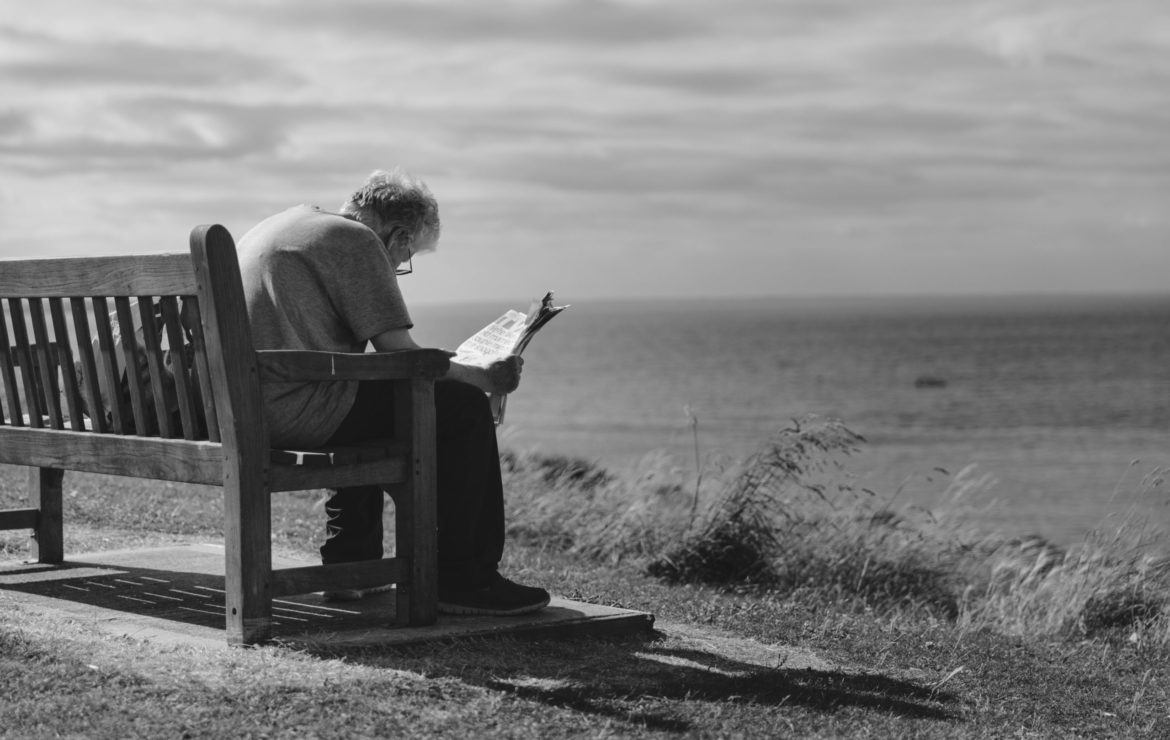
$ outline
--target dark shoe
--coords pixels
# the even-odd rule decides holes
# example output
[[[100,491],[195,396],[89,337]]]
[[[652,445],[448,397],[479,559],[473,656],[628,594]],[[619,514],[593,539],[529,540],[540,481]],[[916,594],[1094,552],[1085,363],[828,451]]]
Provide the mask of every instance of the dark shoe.
[[[506,616],[526,614],[539,611],[549,604],[550,598],[549,593],[544,589],[517,584],[496,573],[488,585],[479,588],[459,591],[439,588],[438,613],[449,615],[473,615]]]
[[[386,584],[364,588],[350,589],[328,590],[323,592],[323,597],[325,601],[345,602],[349,602],[361,600],[370,596],[391,591],[395,588],[395,584]]]

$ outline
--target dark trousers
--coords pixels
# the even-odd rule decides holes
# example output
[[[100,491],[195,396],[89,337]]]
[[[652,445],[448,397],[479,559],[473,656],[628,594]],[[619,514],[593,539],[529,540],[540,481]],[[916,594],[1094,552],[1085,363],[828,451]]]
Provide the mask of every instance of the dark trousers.
[[[463,589],[482,585],[495,573],[503,551],[504,539],[503,493],[495,428],[487,396],[475,386],[452,380],[442,380],[435,383],[439,583],[442,588]],[[373,485],[335,490],[326,504],[327,538],[321,549],[323,562],[330,563],[382,558],[382,535],[383,490]],[[349,444],[366,439],[394,436],[394,395],[389,381],[362,381],[353,407],[329,442],[330,446]]]

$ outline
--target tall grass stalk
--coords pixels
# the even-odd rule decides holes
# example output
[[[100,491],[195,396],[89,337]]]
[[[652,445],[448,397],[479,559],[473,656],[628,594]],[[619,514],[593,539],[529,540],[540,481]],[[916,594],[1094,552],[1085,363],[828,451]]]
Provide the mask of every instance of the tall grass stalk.
[[[699,500],[702,487],[704,469],[700,453],[699,434],[699,421],[689,405],[683,408],[691,424],[696,472],[695,484],[690,515],[688,522],[687,531],[689,532],[695,521],[698,511]]]
[[[970,501],[995,483],[971,465],[955,474],[941,493],[937,512],[913,506],[855,487],[844,463],[865,441],[839,421],[809,418],[781,429],[744,462],[707,465],[696,453],[694,474],[663,453],[646,457],[629,475],[613,476],[584,460],[513,455],[507,461],[511,537],[605,562],[633,561],[658,578],[755,592],[773,598],[788,594],[813,592],[866,609],[952,620],[965,629],[989,629],[1010,634],[1085,637],[1110,635],[1136,642],[1170,645],[1170,562],[1155,549],[1165,536],[1133,517],[1095,532],[1076,547],[1060,548],[1040,537],[1010,537],[978,530],[969,525]],[[1165,471],[1155,471],[1143,483],[1147,493],[1163,485]],[[692,416],[692,428],[697,444],[697,420]]]
[[[1135,643],[1170,645],[1170,559],[1162,549],[1166,534],[1130,510],[1116,524],[1108,521],[1066,552],[1036,540],[1008,543],[985,554],[983,562],[987,572],[980,598],[972,599],[960,620],[974,628],[988,626],[1017,635],[1056,634],[1087,636],[1115,633]],[[1147,495],[1164,484],[1164,470],[1157,469],[1143,480],[1139,494]]]

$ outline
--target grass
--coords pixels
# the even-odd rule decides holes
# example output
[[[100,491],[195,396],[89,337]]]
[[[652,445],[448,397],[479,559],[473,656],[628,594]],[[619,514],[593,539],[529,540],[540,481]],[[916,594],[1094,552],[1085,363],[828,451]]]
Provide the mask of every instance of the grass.
[[[661,629],[652,639],[576,640],[480,640],[417,648],[297,649],[281,644],[242,651],[161,645],[107,635],[82,622],[51,624],[30,619],[18,595],[0,591],[0,736],[350,737],[373,736],[627,737],[704,736],[1158,737],[1170,734],[1170,677],[1166,567],[1151,533],[1131,522],[1097,533],[1075,548],[1058,548],[1037,538],[1011,539],[967,529],[960,514],[964,498],[987,482],[968,469],[953,477],[945,511],[923,512],[849,485],[847,457],[862,441],[838,423],[806,421],[779,431],[750,460],[651,458],[632,476],[614,476],[585,460],[506,453],[510,540],[505,571],[566,596],[652,611]],[[217,538],[221,516],[218,489],[72,474],[66,477],[67,547],[74,552]],[[274,548],[311,558],[324,525],[318,492],[274,498]],[[0,467],[0,507],[17,504],[23,480],[21,469]],[[7,558],[19,558],[27,547],[17,532],[0,537]],[[1157,472],[1144,485],[1163,485]]]
[[[865,441],[836,420],[809,420],[778,431],[746,462],[700,466],[694,476],[704,484],[689,490],[681,473],[654,462],[633,480],[614,479],[580,461],[557,459],[511,460],[514,537],[612,563],[624,562],[671,583],[699,583],[743,591],[817,595],[829,601],[884,613],[906,613],[941,619],[967,630],[989,629],[1009,635],[1038,638],[1118,637],[1170,648],[1170,566],[1165,533],[1133,517],[1097,530],[1076,546],[1061,548],[1037,536],[1012,538],[973,529],[964,515],[964,501],[991,482],[969,467],[952,476],[938,512],[903,505],[851,484],[843,463]],[[1140,485],[1158,491],[1165,483],[1165,471],[1156,469]]]

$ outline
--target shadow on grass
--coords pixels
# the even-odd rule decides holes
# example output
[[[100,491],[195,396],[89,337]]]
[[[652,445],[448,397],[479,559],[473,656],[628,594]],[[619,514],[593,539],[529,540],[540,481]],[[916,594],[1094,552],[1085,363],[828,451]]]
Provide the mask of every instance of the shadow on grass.
[[[467,639],[410,646],[370,645],[355,648],[308,642],[297,647],[305,654],[381,668],[412,671],[431,678],[444,678],[530,702],[640,727],[671,732],[706,730],[712,717],[727,712],[745,717],[766,713],[829,715],[852,710],[883,717],[953,721],[959,716],[948,707],[956,697],[891,677],[857,670],[832,669],[806,651],[737,640],[735,649],[723,649],[720,640],[656,632],[637,637],[603,639],[578,637],[516,639],[512,637]],[[0,591],[20,592],[187,624],[223,629],[223,576],[133,566],[110,559],[52,567],[31,564],[0,569]],[[311,596],[296,600],[278,600],[275,605],[276,633],[297,634],[380,623],[386,615],[330,606]],[[208,559],[222,558],[222,554],[206,553]]]
[[[727,710],[755,713],[762,709],[799,708],[815,714],[831,714],[850,709],[896,718],[956,721],[960,716],[946,706],[955,702],[956,696],[883,675],[852,671],[762,665],[721,654],[716,647],[683,647],[671,636],[657,631],[649,639],[632,637],[606,641],[585,638],[525,640],[498,639],[448,644],[439,650],[416,647],[388,649],[310,649],[310,653],[376,667],[416,671],[433,678],[449,678],[525,700],[654,730],[677,732],[704,729],[706,715]]]
[[[88,561],[68,561],[59,565],[16,562],[0,563],[0,592],[23,593],[53,600],[65,608],[94,607],[121,612],[131,619],[146,617],[173,623],[175,631],[184,632],[187,627],[208,628],[222,633],[225,626],[224,576],[191,569],[191,563],[202,564],[204,571],[222,568],[223,551],[175,548],[138,553],[107,553]],[[276,637],[302,634],[307,631],[331,631],[374,627],[386,622],[384,615],[340,604],[325,603],[316,593],[273,599],[273,632]],[[145,567],[128,561],[149,558],[152,552],[158,559],[159,568]],[[169,557],[182,558],[180,563],[167,563]]]

